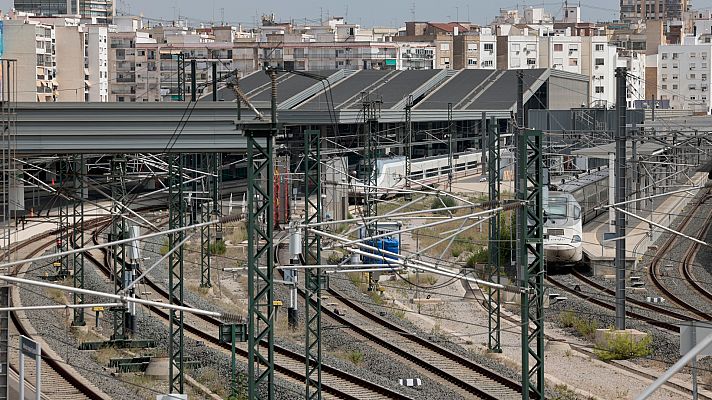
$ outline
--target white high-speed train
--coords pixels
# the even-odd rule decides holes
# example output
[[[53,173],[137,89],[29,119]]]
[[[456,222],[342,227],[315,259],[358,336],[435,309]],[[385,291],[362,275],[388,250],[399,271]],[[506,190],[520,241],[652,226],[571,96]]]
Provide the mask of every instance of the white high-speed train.
[[[545,207],[545,233],[544,246],[545,258],[547,262],[557,264],[575,264],[583,261],[582,242],[583,235],[582,230],[583,224],[587,223],[603,212],[599,207],[608,203],[609,192],[608,183],[608,168],[603,168],[596,171],[578,174],[574,179],[553,184],[557,190],[549,192],[548,203]]]
[[[410,180],[425,184],[430,185],[435,183],[447,181],[449,172],[448,163],[448,156],[437,156],[415,159],[411,163],[411,169]],[[398,189],[406,187],[405,168],[406,158],[401,156],[387,158],[378,158],[377,163],[377,186],[382,189]],[[473,175],[481,172],[482,152],[465,152],[453,155],[453,178],[459,178],[464,176]],[[358,170],[358,175],[361,179],[365,178],[363,163],[359,163]],[[354,194],[358,196],[360,190],[357,187]]]
[[[582,261],[583,256],[582,247],[582,209],[571,193],[554,191],[549,193],[547,201],[544,207],[544,231],[545,235],[544,244],[544,254],[547,262],[552,263],[574,264]]]

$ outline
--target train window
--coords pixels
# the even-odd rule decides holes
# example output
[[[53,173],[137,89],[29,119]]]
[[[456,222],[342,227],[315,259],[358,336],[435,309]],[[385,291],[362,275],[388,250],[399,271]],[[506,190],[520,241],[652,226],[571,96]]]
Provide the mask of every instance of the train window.
[[[573,210],[573,215],[574,219],[580,219],[581,217],[581,209],[578,205],[574,205]]]
[[[548,217],[555,218],[567,218],[567,202],[565,198],[559,198],[553,197],[555,198],[549,198],[548,204],[545,208],[546,213]]]

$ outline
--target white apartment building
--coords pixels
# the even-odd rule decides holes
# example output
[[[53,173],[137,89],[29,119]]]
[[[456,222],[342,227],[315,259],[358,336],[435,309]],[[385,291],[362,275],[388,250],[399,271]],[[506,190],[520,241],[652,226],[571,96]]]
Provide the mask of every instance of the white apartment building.
[[[59,84],[57,80],[57,63],[55,42],[56,40],[54,26],[27,19],[3,20],[4,48],[3,58],[17,60],[17,101],[22,102],[53,102],[58,94]]]
[[[555,36],[545,36],[540,38],[539,45],[539,57],[538,66],[562,70],[568,72],[580,74],[582,69],[582,60],[584,51],[582,48],[582,37],[576,36],[557,35]]]
[[[617,60],[619,67],[626,67],[629,75],[627,82],[627,104],[629,109],[636,108],[636,103],[640,100],[646,100],[645,92],[646,84],[646,57],[644,53],[619,50]]]
[[[685,37],[682,44],[672,45],[660,45],[658,51],[658,74],[659,96],[661,100],[670,100],[671,108],[676,109],[692,110],[693,112],[709,114],[710,110],[710,80],[712,76],[712,66],[710,62],[710,56],[712,52],[712,44],[703,43],[696,37]]]
[[[586,36],[581,38],[582,42],[582,63],[581,74],[588,76],[590,80],[590,88],[591,102],[588,106],[605,107],[610,107],[615,105],[615,69],[618,63],[617,47],[608,44],[606,36]]]
[[[530,34],[529,28],[523,28],[523,35],[505,36],[497,36],[497,69],[532,69],[539,68],[539,46],[540,36],[537,34]]]
[[[87,87],[86,96],[86,101],[91,102],[109,102],[109,84],[108,27],[103,25],[87,25],[85,28],[85,49],[86,53],[85,64],[85,68],[88,72],[86,82]]]

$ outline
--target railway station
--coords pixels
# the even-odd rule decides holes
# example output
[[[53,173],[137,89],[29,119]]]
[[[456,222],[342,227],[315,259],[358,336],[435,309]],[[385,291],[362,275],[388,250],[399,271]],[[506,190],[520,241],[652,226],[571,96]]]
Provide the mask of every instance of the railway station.
[[[632,98],[642,84],[632,55],[613,49],[617,62],[597,58],[607,34],[579,21],[520,36],[551,42],[551,59],[574,29],[591,33],[567,49],[567,67],[579,67],[578,49],[591,53],[589,70],[566,67],[538,61],[548,56],[543,44],[535,63],[525,57],[536,50],[510,45],[515,36],[479,27],[464,35],[462,23],[430,24],[414,35],[410,21],[403,31],[374,42],[386,49],[433,34],[441,57],[447,40],[471,52],[487,47],[495,59],[522,54],[526,68],[508,58],[506,68],[402,68],[420,52],[346,69],[337,50],[335,67],[326,69],[296,68],[295,56],[277,52],[290,28],[266,19],[262,32],[229,31],[236,49],[254,38],[257,69],[222,68],[216,40],[229,26],[199,28],[194,39],[180,23],[167,29],[185,40],[160,37],[164,24],[134,36],[107,35],[117,65],[146,56],[144,63],[170,62],[177,90],[162,88],[142,101],[21,101],[23,59],[0,58],[0,399],[712,399],[712,115],[699,109]],[[299,34],[314,55],[317,41],[306,40],[347,24],[323,25]],[[210,58],[170,47],[206,43]],[[11,32],[19,30],[15,14],[4,16]],[[614,87],[613,101],[593,100]],[[356,25],[343,43],[358,43]],[[275,63],[263,59],[273,53],[285,58]],[[84,22],[64,21],[69,32]]]

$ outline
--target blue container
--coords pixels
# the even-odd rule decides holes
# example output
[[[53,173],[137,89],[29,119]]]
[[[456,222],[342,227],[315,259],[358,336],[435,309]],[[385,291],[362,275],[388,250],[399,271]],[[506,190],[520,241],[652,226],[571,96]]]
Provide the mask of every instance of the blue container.
[[[380,238],[366,241],[367,245],[386,251],[391,253],[400,254],[399,249],[399,243],[398,239],[390,238]],[[365,256],[363,262],[366,264],[381,264],[388,265],[388,261],[384,260],[380,258],[373,258]],[[392,255],[384,253],[380,253],[374,250],[368,250],[369,253],[378,255],[384,257],[388,259],[397,260],[398,258]]]

